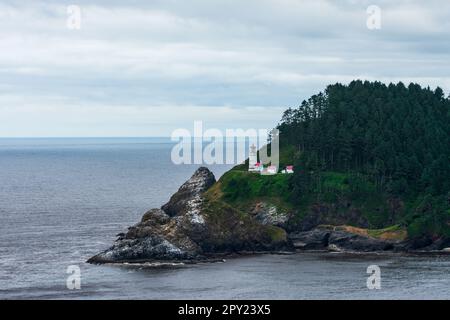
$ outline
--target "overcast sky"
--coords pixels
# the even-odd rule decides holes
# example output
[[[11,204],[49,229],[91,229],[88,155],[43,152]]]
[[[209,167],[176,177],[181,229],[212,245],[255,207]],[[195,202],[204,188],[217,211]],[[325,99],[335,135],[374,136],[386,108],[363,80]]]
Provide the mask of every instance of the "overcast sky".
[[[338,82],[347,83],[353,79],[413,82],[432,87],[441,86],[448,95],[450,91],[450,1],[365,0],[190,0],[90,1],[3,1],[0,5],[0,136],[168,136],[175,128],[192,128],[194,120],[203,120],[205,127],[228,128],[270,128],[276,125],[284,109],[299,105],[302,100],[324,89],[327,84]],[[81,30],[72,30],[67,27],[67,5],[77,4],[81,10]],[[381,30],[371,30],[366,27],[368,5],[378,5],[381,9]]]

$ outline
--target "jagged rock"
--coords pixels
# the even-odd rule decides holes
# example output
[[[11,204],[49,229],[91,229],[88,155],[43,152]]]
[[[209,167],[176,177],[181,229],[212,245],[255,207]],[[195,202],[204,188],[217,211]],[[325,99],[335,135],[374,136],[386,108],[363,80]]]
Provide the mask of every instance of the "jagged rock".
[[[257,221],[264,225],[272,225],[281,227],[285,227],[286,223],[287,223],[290,217],[289,213],[281,211],[275,206],[269,204],[265,202],[258,202],[253,209],[251,213]]]
[[[365,252],[378,251],[382,251],[391,250],[394,248],[394,244],[392,242],[373,238],[347,232],[339,231],[332,231],[328,240],[328,245],[334,245],[339,248],[344,250]]]
[[[205,167],[200,167],[189,180],[184,183],[174,195],[170,198],[169,202],[162,206],[161,209],[170,216],[182,215],[189,211],[194,220],[201,220],[201,218],[197,217],[198,212],[201,201],[200,194],[210,188],[216,181],[215,177],[211,171]]]
[[[402,251],[411,251],[420,250],[433,244],[433,240],[429,237],[424,236],[426,237],[423,237],[412,239],[405,243],[402,247]]]
[[[148,222],[158,224],[163,224],[167,223],[170,219],[170,218],[163,210],[159,209],[151,209],[144,214],[141,221],[142,223]]]
[[[406,243],[405,248],[408,250],[431,251],[437,251],[442,250],[450,246],[450,238],[442,238],[436,239],[434,240],[429,237],[421,237],[423,238],[419,238],[411,240]]]
[[[103,252],[93,257],[88,260],[89,263],[101,263],[124,262],[150,260],[189,260],[195,258],[196,254],[182,249],[160,236],[149,236],[139,239],[126,239],[118,241],[110,248]]]
[[[346,251],[359,251],[364,252],[393,250],[396,243],[391,241],[375,239],[370,237],[344,231],[338,230],[328,227],[319,227],[312,230],[293,233],[289,234],[289,238],[296,249],[311,250],[311,249],[315,250]]]
[[[145,260],[184,260],[202,257],[202,249],[193,239],[205,229],[205,219],[201,211],[203,200],[202,195],[215,181],[214,175],[207,168],[201,167],[180,188],[161,209],[151,209],[144,214],[140,222],[129,228],[125,234],[121,234],[112,247],[88,260],[91,263],[100,263]]]
[[[313,229],[313,230],[302,232],[293,233],[289,234],[289,238],[292,242],[293,246],[298,249],[311,250],[311,249],[316,250],[326,249],[328,247],[329,239],[331,232],[325,229]]]

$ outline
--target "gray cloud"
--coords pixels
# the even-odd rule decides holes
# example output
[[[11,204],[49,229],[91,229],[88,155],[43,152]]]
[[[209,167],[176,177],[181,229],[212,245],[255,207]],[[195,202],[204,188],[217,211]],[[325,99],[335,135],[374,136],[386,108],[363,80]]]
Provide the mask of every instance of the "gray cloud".
[[[109,1],[44,1],[33,3],[22,1],[5,1],[0,7],[0,136],[69,135],[168,135],[174,128],[191,126],[194,119],[204,120],[207,125],[219,127],[273,127],[277,122],[284,107],[294,106],[331,83],[350,81],[357,78],[370,80],[416,82],[450,91],[450,40],[450,22],[446,14],[450,9],[449,1],[367,1],[283,0],[209,1],[203,0]],[[77,31],[66,29],[67,5],[75,2],[82,9],[82,29]],[[382,29],[374,31],[366,28],[366,8],[374,3],[382,9]]]

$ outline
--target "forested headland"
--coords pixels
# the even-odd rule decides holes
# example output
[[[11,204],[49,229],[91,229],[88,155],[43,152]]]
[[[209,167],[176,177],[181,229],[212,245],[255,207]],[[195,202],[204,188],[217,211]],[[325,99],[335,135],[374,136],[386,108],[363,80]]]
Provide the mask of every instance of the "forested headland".
[[[279,124],[281,165],[294,164],[295,173],[289,176],[257,177],[245,174],[240,165],[222,178],[225,197],[237,203],[247,203],[257,199],[267,199],[296,212],[296,220],[300,225],[306,223],[304,219],[333,224],[345,224],[372,229],[404,230],[409,238],[429,238],[450,237],[450,101],[441,88],[423,88],[417,84],[386,84],[357,80],[347,85],[339,84],[329,85],[324,91],[305,100],[297,108],[290,108],[285,111]]]

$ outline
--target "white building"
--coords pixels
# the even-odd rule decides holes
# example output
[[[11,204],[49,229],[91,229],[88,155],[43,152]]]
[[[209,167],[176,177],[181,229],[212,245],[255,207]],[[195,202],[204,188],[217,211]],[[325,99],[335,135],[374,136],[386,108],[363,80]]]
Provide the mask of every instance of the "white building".
[[[276,166],[272,165],[267,168],[267,173],[270,174],[277,174],[278,172],[278,168]]]
[[[278,173],[278,167],[273,165],[272,165],[268,166],[269,167],[263,169],[260,173],[262,175],[274,175]]]

